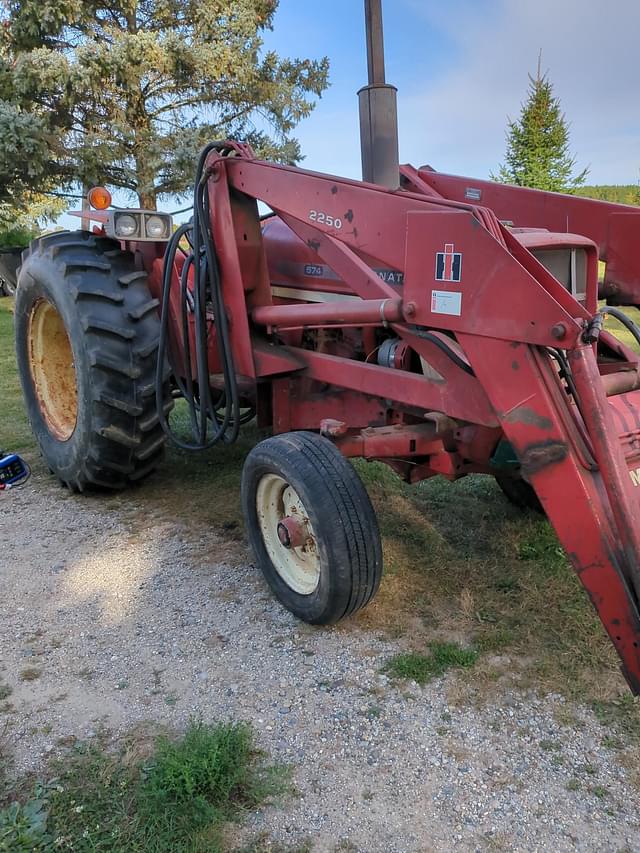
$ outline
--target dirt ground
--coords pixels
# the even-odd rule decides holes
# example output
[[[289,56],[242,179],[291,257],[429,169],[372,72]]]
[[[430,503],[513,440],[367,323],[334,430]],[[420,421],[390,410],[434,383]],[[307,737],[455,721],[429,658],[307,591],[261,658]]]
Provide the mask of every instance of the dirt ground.
[[[467,673],[452,673],[425,686],[391,680],[381,671],[390,656],[407,648],[410,638],[388,639],[356,619],[335,629],[314,629],[297,621],[274,601],[242,545],[217,538],[205,525],[183,524],[178,506],[172,519],[153,513],[140,489],[121,502],[69,494],[36,465],[34,476],[24,488],[0,495],[0,577],[2,584],[0,631],[0,682],[13,690],[0,711],[18,772],[42,769],[51,756],[63,753],[75,741],[103,737],[114,742],[131,730],[153,732],[159,724],[179,729],[191,718],[249,720],[272,761],[289,765],[297,793],[254,814],[229,837],[230,850],[259,837],[274,849],[329,851],[533,850],[640,851],[640,792],[637,787],[638,767],[622,766],[611,738],[589,710],[568,704],[562,697],[519,693],[498,686],[480,702],[473,700]]]

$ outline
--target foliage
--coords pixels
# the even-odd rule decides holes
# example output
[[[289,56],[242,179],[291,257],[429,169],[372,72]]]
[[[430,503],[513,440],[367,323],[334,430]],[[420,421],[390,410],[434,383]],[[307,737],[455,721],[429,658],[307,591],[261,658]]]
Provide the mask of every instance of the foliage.
[[[14,802],[0,810],[0,853],[51,853],[55,850],[112,853],[215,853],[223,849],[221,832],[224,822],[236,817],[244,806],[254,806],[282,788],[281,784],[258,763],[251,730],[245,724],[225,724],[211,725],[195,722],[178,741],[160,738],[150,760],[127,761],[125,754],[114,756],[97,746],[79,747],[55,767],[56,777],[24,803]]]
[[[278,0],[107,0],[0,0],[0,22],[4,21],[0,46],[0,186],[33,186],[41,176],[54,177],[57,185],[102,183],[136,193],[142,206],[153,207],[158,196],[185,193],[192,181],[196,154],[205,142],[229,136],[252,143],[261,156],[291,162],[300,158],[299,144],[290,134],[297,123],[313,109],[312,96],[320,96],[327,84],[328,60],[282,59],[274,51],[263,51],[262,33],[271,27]]]
[[[25,247],[40,231],[46,223],[55,219],[62,213],[66,206],[65,202],[61,199],[48,195],[26,192],[17,203],[0,202],[0,248]]]
[[[541,74],[539,63],[536,77],[529,75],[530,84],[527,101],[522,106],[519,120],[508,120],[507,149],[504,163],[500,166],[498,176],[492,175],[492,179],[518,186],[531,187],[547,191],[572,192],[584,184],[588,170],[573,175],[576,160],[569,152],[569,129],[558,99],[553,93],[553,87],[547,76]]]
[[[426,656],[415,652],[399,654],[390,659],[385,669],[394,677],[414,680],[419,684],[424,684],[436,677],[443,675],[446,671],[452,668],[470,668],[475,664],[478,658],[478,651],[471,649],[465,649],[454,643],[448,642],[431,642],[430,647],[430,655]]]
[[[48,853],[52,848],[52,839],[47,830],[48,811],[43,789],[37,788],[33,797],[23,805],[17,802],[13,802],[7,807],[0,811],[0,853]]]
[[[588,185],[582,186],[576,189],[576,195],[603,201],[633,205],[640,205],[640,184],[629,184],[627,185]]]

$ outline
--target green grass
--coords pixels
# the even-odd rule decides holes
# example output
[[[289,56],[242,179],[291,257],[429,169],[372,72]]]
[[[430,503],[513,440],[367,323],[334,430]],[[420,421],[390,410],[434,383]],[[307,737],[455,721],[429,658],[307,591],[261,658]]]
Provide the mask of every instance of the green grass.
[[[430,646],[430,655],[414,652],[396,655],[389,660],[384,670],[396,678],[412,680],[419,684],[424,684],[452,669],[469,668],[475,664],[478,658],[478,652],[473,649],[465,649],[454,643],[432,642]]]
[[[619,672],[619,661],[580,583],[569,564],[550,524],[537,513],[521,511],[509,504],[492,478],[476,475],[451,484],[438,477],[413,487],[406,486],[384,465],[360,462],[355,465],[369,488],[382,532],[386,575],[376,600],[361,616],[363,623],[393,636],[411,635],[414,652],[428,651],[429,643],[456,641],[481,653],[481,659],[502,656],[497,675],[520,686],[559,692],[570,697],[607,706],[627,695],[631,701],[623,707],[631,728],[640,733],[640,707],[633,701]],[[478,681],[489,684],[485,665],[479,669]]]
[[[6,298],[0,298],[0,407],[2,414],[0,418],[0,449],[15,451],[27,451],[34,448],[35,444],[27,421],[18,380],[14,348],[13,317],[12,311],[13,300]]]
[[[225,825],[284,789],[282,772],[263,766],[256,750],[251,729],[242,724],[207,725],[193,722],[180,740],[160,738],[150,759],[131,761],[126,752],[115,756],[98,747],[80,748],[52,768],[55,777],[45,784],[39,783],[30,796],[6,805],[0,812],[0,852],[8,853],[51,853],[55,850],[106,853],[213,853],[224,850],[223,833]]]
[[[605,319],[605,328],[612,333],[624,343],[637,352],[639,347],[637,342],[631,333],[615,318],[608,316]],[[640,311],[635,308],[625,306],[620,309],[637,325],[640,326]]]

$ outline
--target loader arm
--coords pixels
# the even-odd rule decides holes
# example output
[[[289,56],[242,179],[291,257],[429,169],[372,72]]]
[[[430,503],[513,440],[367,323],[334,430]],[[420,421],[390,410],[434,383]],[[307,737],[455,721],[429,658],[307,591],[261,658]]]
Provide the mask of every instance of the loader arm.
[[[486,448],[471,465],[474,447],[494,448],[499,434],[515,449],[523,476],[533,486],[622,661],[624,673],[633,691],[640,693],[640,528],[640,492],[635,471],[640,441],[640,404],[633,392],[616,397],[632,422],[631,429],[620,430],[618,411],[609,400],[594,346],[583,341],[597,308],[596,254],[611,250],[609,236],[590,250],[588,296],[580,304],[491,213],[465,200],[453,202],[451,185],[436,184],[449,198],[380,187],[258,161],[245,148],[232,158],[210,154],[208,191],[223,292],[231,315],[234,353],[242,374],[270,387],[274,432],[312,428],[332,437],[343,453],[382,459],[413,480],[440,472],[453,479],[470,470],[493,470]],[[295,290],[288,298],[274,298],[269,281],[267,256],[258,229],[256,199],[266,202],[321,264],[325,264],[345,286],[349,301],[308,301]],[[423,375],[305,346],[301,330],[354,328],[393,333],[432,368]],[[372,419],[364,400],[379,401],[379,411],[422,412],[437,428],[401,420],[390,427]],[[590,231],[580,218],[571,225],[594,237],[616,213],[613,206],[577,201],[575,209],[588,219],[592,208],[600,217]],[[570,367],[573,393],[564,386],[549,352],[560,347]],[[367,257],[403,273],[403,287],[391,285],[377,274]],[[330,407],[339,394],[350,394],[347,408]],[[546,196],[524,194],[543,212]],[[461,355],[455,360],[446,347],[447,340]],[[434,182],[433,174],[422,171],[419,179]],[[320,396],[309,395],[313,387],[326,389]],[[401,451],[414,467],[402,467]],[[445,448],[440,430],[449,430]],[[446,345],[433,346],[438,334]],[[545,225],[560,224],[547,216]]]

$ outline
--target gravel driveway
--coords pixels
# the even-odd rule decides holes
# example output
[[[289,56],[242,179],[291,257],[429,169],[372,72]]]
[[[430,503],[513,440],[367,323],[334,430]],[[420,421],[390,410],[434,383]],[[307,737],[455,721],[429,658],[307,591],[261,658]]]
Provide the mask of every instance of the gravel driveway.
[[[407,638],[391,641],[359,626],[357,619],[334,630],[314,629],[296,621],[273,600],[243,550],[205,531],[151,515],[142,489],[131,494],[129,504],[71,495],[38,473],[26,487],[0,496],[0,574],[2,589],[0,681],[11,686],[8,734],[19,770],[36,769],[75,739],[89,739],[105,729],[114,737],[144,723],[182,727],[194,714],[210,721],[229,718],[253,722],[261,744],[274,761],[291,764],[298,794],[251,817],[234,841],[240,845],[260,833],[289,849],[372,851],[533,850],[640,851],[640,794],[628,772],[618,764],[616,750],[601,745],[606,732],[588,710],[568,707],[563,699],[495,691],[483,705],[464,700],[466,675],[451,674],[426,686],[391,682],[380,671],[387,657],[406,648]]]

